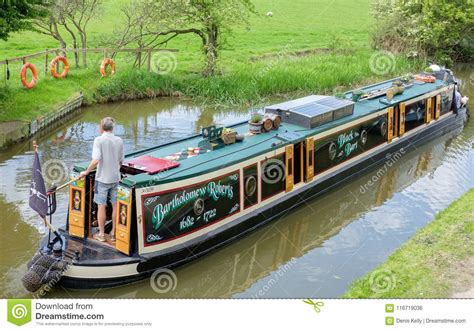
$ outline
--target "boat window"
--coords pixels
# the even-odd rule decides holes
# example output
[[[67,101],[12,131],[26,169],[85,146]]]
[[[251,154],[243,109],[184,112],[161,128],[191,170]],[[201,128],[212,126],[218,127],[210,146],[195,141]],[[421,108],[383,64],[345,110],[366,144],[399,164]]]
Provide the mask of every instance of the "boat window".
[[[321,139],[315,142],[314,157],[317,161],[314,166],[316,175],[351,158],[386,142],[387,136],[387,115],[382,115],[373,119],[364,122],[356,126],[346,128],[336,133]],[[313,163],[313,154],[309,153],[309,163]]]
[[[303,143],[301,142],[294,145],[294,183],[296,184],[301,182],[302,181],[303,167],[304,162],[303,157]]]
[[[411,104],[406,105],[405,112],[405,133],[425,123],[425,113],[427,110],[427,100],[421,100]]]
[[[257,203],[258,201],[258,176],[257,163],[252,165],[244,168],[243,172],[244,176],[243,180],[244,188],[244,208],[247,208]]]
[[[440,114],[443,115],[451,111],[452,104],[453,100],[453,89],[449,89],[449,90],[442,92],[441,91],[440,98]]]
[[[261,190],[262,200],[270,197],[285,190],[285,154],[283,153],[279,155],[261,162]]]

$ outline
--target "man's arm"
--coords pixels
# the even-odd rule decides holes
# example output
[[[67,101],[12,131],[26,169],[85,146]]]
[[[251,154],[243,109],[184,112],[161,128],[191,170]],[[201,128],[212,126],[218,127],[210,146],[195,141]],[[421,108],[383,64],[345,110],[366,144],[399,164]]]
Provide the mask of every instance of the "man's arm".
[[[94,141],[92,155],[92,160],[86,170],[80,173],[80,178],[87,176],[90,172],[96,168],[102,156],[100,145],[97,137]]]
[[[92,170],[94,170],[99,162],[99,160],[93,159],[90,163],[87,169],[84,171],[80,173],[80,178],[87,176]]]

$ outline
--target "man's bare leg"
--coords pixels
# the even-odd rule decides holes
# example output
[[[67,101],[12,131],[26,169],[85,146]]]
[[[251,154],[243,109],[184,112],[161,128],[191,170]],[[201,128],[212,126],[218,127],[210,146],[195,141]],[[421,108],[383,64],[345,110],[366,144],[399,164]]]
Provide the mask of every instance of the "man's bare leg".
[[[104,236],[105,234],[105,230],[106,212],[106,205],[98,205],[98,220],[99,234],[100,236]]]
[[[116,215],[116,203],[112,203],[112,209],[113,207],[112,214],[112,229],[110,233],[111,236],[115,236],[115,231]]]

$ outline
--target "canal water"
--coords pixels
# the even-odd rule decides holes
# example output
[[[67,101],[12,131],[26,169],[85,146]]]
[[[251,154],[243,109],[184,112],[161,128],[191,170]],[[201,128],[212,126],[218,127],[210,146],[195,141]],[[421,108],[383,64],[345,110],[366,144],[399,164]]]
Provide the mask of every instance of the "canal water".
[[[470,120],[463,130],[458,130],[418,148],[382,171],[374,171],[286,215],[275,222],[228,246],[176,270],[176,281],[168,293],[157,293],[149,280],[117,288],[88,291],[74,291],[56,288],[47,297],[127,298],[218,298],[338,297],[343,294],[354,279],[362,276],[382,262],[420,228],[432,220],[437,213],[474,186],[474,121]],[[179,99],[158,99],[103,105],[86,108],[73,118],[38,140],[46,181],[61,182],[74,163],[89,160],[93,140],[97,133],[97,122],[105,116],[113,116],[118,123],[116,134],[122,136],[127,152],[174,140],[198,132],[200,127],[212,124],[223,125],[248,119],[248,111],[222,111],[207,107],[199,107],[190,102]],[[45,230],[41,220],[29,209],[27,200],[33,160],[32,141],[26,141],[0,153],[0,207],[2,218],[0,222],[0,298],[30,296],[22,287],[20,279],[26,269],[26,264],[33,255]],[[462,81],[462,90],[474,100],[474,73],[469,66],[457,68],[456,73]],[[52,222],[57,225],[64,224],[67,199],[66,193],[58,193],[58,209]]]

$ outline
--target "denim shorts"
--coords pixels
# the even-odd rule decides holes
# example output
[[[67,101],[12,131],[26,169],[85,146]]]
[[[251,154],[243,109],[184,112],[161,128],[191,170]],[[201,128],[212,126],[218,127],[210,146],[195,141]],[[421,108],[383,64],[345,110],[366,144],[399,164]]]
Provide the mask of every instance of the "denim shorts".
[[[111,184],[102,183],[97,181],[95,182],[94,195],[94,202],[99,205],[107,205],[107,201],[109,197],[112,204],[115,204],[117,200],[117,193],[118,183],[109,183]]]

